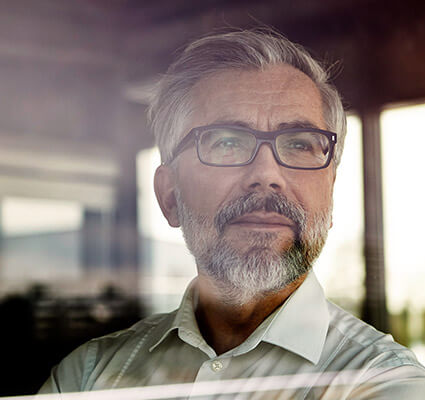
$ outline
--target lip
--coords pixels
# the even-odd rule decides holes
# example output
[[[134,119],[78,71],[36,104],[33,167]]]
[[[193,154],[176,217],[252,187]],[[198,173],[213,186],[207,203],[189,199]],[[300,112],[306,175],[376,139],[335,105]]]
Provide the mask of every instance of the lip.
[[[238,226],[256,229],[281,229],[285,227],[290,227],[292,230],[295,226],[293,221],[282,215],[274,213],[266,213],[256,212],[254,213],[246,214],[232,221],[230,225],[236,225]]]

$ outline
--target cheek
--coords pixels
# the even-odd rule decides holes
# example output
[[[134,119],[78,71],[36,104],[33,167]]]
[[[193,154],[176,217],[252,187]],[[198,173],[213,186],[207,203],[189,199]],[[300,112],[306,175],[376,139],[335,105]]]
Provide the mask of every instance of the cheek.
[[[200,163],[191,165],[193,173],[188,174],[183,172],[188,170],[185,168],[179,169],[179,182],[178,184],[185,202],[191,209],[202,215],[215,215],[220,206],[228,200],[232,190],[235,186],[235,182],[224,175],[222,170],[218,168],[206,166]]]
[[[332,195],[333,193],[332,186],[327,183],[323,183],[323,184],[317,186],[314,191],[315,195],[313,193],[312,195],[314,202],[315,207],[314,208],[319,211],[324,210],[330,207],[332,203]]]
[[[319,171],[312,171],[315,172],[304,175],[299,175],[297,179],[293,181],[294,185],[294,189],[296,192],[299,200],[307,211],[311,211],[315,212],[325,210],[332,204],[333,188],[333,177],[329,174],[324,174]]]
[[[208,195],[209,189],[204,180],[197,175],[193,176],[189,179],[185,179],[184,188],[183,187],[184,198],[189,206],[193,209],[203,214],[210,208],[211,196]]]

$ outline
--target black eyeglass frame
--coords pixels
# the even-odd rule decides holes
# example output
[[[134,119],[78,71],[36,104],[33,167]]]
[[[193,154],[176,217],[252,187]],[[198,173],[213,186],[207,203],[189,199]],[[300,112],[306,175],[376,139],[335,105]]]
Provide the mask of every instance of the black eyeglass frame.
[[[255,158],[261,145],[265,143],[270,144],[275,158],[278,164],[290,169],[309,170],[317,170],[327,168],[333,158],[335,146],[337,142],[337,134],[329,131],[309,127],[305,128],[288,128],[275,131],[260,131],[245,127],[230,125],[213,124],[194,128],[182,139],[173,152],[171,161],[175,159],[178,155],[186,149],[191,140],[195,139],[197,154],[199,161],[207,166],[226,167],[235,167],[244,166],[250,164]],[[199,151],[199,140],[202,133],[212,129],[229,129],[236,130],[253,134],[256,139],[256,146],[249,160],[243,163],[231,164],[222,164],[210,163],[202,160]],[[328,138],[330,147],[327,161],[323,166],[317,167],[298,167],[287,165],[281,161],[276,148],[276,138],[283,134],[297,133],[300,132],[310,132],[322,134]]]

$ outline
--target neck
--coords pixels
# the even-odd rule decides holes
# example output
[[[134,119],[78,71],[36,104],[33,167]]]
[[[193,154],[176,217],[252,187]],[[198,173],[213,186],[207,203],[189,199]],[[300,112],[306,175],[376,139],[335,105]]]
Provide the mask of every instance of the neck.
[[[243,304],[237,305],[224,302],[220,292],[219,286],[207,276],[199,275],[197,281],[199,297],[195,309],[195,314],[200,331],[207,343],[215,350],[217,354],[221,354],[243,343],[260,324],[275,310],[284,303],[287,298],[301,285],[307,275],[307,273],[278,292],[272,293],[254,298]]]

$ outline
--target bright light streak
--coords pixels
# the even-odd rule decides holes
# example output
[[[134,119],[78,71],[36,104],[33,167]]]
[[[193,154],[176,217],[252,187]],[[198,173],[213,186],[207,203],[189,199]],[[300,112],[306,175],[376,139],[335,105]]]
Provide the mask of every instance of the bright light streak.
[[[2,230],[4,235],[9,236],[61,231],[78,230],[82,224],[82,205],[71,201],[63,201],[47,199],[23,198],[7,197],[2,200],[1,207],[1,212]]]
[[[306,388],[323,387],[356,387],[366,383],[371,385],[383,382],[390,382],[399,380],[399,373],[396,368],[392,370],[376,369],[367,371],[359,370],[336,371],[288,375],[226,380],[151,386],[119,389],[97,390],[91,392],[48,394],[33,396],[3,397],[2,400],[53,400],[57,399],[64,400],[94,400],[98,399],[107,400],[137,400],[170,399],[212,395],[250,393],[258,393],[282,390],[294,390]],[[423,378],[410,378],[408,384],[419,389],[423,388]]]

